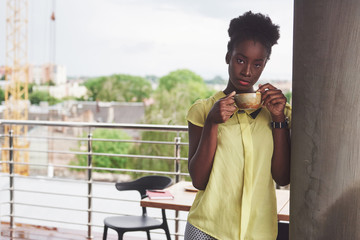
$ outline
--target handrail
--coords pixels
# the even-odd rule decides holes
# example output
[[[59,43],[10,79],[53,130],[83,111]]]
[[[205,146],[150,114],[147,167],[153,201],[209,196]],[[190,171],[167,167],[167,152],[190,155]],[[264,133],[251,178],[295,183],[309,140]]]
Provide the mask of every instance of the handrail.
[[[183,160],[187,160],[187,158],[159,156],[149,155],[141,155],[121,154],[114,154],[100,153],[96,153],[92,152],[90,155],[91,155],[96,156],[111,156],[118,157],[137,158],[144,158],[153,159],[172,160],[177,160],[175,159]],[[33,149],[13,148],[12,149],[8,148],[1,148],[0,146],[0,150],[12,150],[22,152],[33,152],[52,153],[70,154],[83,155],[89,155],[89,151],[88,152],[66,151],[61,151],[43,150]]]
[[[24,120],[8,120],[0,119],[0,125],[12,125],[10,124],[19,125],[24,125],[47,126],[70,127],[104,128],[114,128],[129,129],[146,130],[169,131],[182,131],[184,132],[188,130],[188,126],[174,125],[166,125],[144,124],[137,124],[115,123],[100,123],[78,122],[52,121],[46,121]]]
[[[9,205],[9,213],[1,216],[10,218],[10,227],[15,227],[15,219],[24,219],[46,221],[56,223],[61,223],[87,226],[87,238],[92,239],[92,227],[103,227],[100,225],[93,223],[93,214],[109,214],[109,211],[100,211],[94,207],[93,200],[100,201],[117,201],[132,202],[134,200],[122,199],[106,196],[98,196],[94,195],[94,183],[99,184],[105,184],[109,185],[109,183],[94,180],[93,174],[95,170],[100,171],[110,171],[114,173],[122,172],[148,174],[156,174],[174,176],[175,182],[181,181],[180,177],[190,176],[187,172],[181,172],[181,161],[187,161],[187,158],[181,157],[181,147],[189,145],[182,141],[179,132],[187,132],[188,127],[176,125],[130,124],[120,123],[116,124],[110,123],[68,122],[56,121],[9,120],[0,119],[0,125],[4,126],[12,126],[55,127],[86,128],[87,133],[87,137],[51,136],[17,136],[11,129],[8,135],[7,133],[0,134],[0,139],[6,139],[8,143],[4,145],[0,145],[0,151],[9,151],[8,159],[0,159],[0,166],[6,165],[10,171],[8,174],[0,174],[0,177],[7,177],[9,180],[8,187],[0,189],[0,192],[9,192],[9,200],[0,202],[0,206]],[[138,144],[145,144],[166,145],[174,147],[174,154],[170,156],[144,155],[113,153],[107,153],[93,152],[93,142],[120,142]],[[120,157],[127,158],[130,162],[132,158],[143,159],[150,159],[162,161],[174,161],[174,171],[165,171],[145,169],[112,168],[104,167],[97,167],[93,166],[92,161],[93,156]],[[130,139],[113,139],[93,138],[92,133],[96,128],[119,129],[130,129],[140,131],[177,132],[177,135],[173,141],[162,141]],[[71,219],[67,220],[60,220],[37,218],[15,214],[15,210],[16,206],[57,209],[61,210],[87,212],[87,222],[79,223]],[[14,161],[15,154],[25,152],[29,153],[50,154],[58,154],[87,155],[87,166],[82,166],[54,163],[32,163]],[[79,169],[86,172],[85,177],[81,179],[25,176],[15,174],[14,170],[16,165],[22,165],[36,167]],[[86,189],[86,193],[80,194],[49,192],[39,189],[31,189],[17,188],[15,182],[20,179],[31,179],[34,181],[40,180],[48,182],[51,184],[57,181],[65,183],[76,183],[83,184]],[[55,197],[70,197],[82,199],[86,198],[87,203],[83,202],[87,209],[78,209],[74,207],[52,206],[48,204],[20,202],[13,196],[20,193],[39,194],[46,194]],[[13,144],[14,140],[21,138],[31,139],[33,141],[41,141],[44,139],[47,141],[81,141],[88,144],[86,151],[67,151],[63,149],[58,150],[44,149],[37,147],[37,149],[30,149],[18,148]],[[179,222],[186,220],[179,218],[179,212],[175,212],[175,217],[167,220],[174,221],[175,227],[175,233],[172,234],[177,240],[180,235],[179,230]]]
[[[141,143],[156,144],[173,145],[174,143],[175,142],[165,141],[157,141],[137,140],[129,140],[109,139],[105,139],[97,138],[93,140],[95,141],[110,142],[118,142],[137,143]],[[83,141],[87,141],[88,139],[89,138],[85,138],[77,137],[79,138],[71,137],[58,137],[48,136],[45,138],[53,140],[66,140]],[[26,136],[27,139],[42,139],[45,137],[43,136]],[[24,136],[16,135],[15,134],[12,136],[19,138],[25,138]],[[0,137],[9,137],[9,135],[7,134],[0,134]],[[180,145],[187,145],[187,143],[180,143]]]

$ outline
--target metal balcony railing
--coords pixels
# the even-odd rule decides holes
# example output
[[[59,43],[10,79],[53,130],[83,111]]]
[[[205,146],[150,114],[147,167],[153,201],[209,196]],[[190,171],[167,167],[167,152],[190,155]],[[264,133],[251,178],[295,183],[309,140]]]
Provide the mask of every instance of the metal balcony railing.
[[[87,238],[91,239],[94,229],[102,230],[104,217],[115,214],[135,215],[133,209],[141,210],[137,197],[131,194],[121,198],[117,197],[119,193],[114,186],[114,180],[106,181],[94,176],[100,171],[114,173],[110,176],[115,176],[126,173],[134,175],[155,174],[172,176],[175,182],[190,178],[187,169],[187,151],[188,143],[181,141],[187,138],[187,126],[132,124],[119,124],[97,123],[41,121],[32,121],[0,120],[3,132],[0,136],[2,140],[1,151],[0,172],[0,221],[9,222],[12,229],[16,223],[23,223],[50,226],[76,226],[80,229],[85,228],[87,233]],[[113,143],[123,143],[141,145],[167,146],[173,149],[173,154],[165,156],[140,154],[98,152],[94,148],[94,142]],[[173,161],[173,170],[156,169],[99,167],[93,160],[100,156],[111,157],[131,161],[135,159],[152,160],[163,162]],[[171,214],[167,214],[171,233],[177,240],[183,236],[180,225],[184,225],[187,213],[175,211]],[[93,133],[96,129],[106,129],[128,131],[133,137],[129,139],[116,139],[94,138]],[[142,140],[141,135],[144,131],[165,134],[172,133],[174,136],[173,140]],[[76,165],[69,160],[62,162],[55,156],[69,156],[70,160],[82,155],[86,156],[86,166]],[[18,126],[27,126],[29,130],[26,136],[15,136],[13,129]],[[71,176],[57,176],[55,169],[61,169],[65,172],[72,172]],[[75,142],[70,149],[61,149],[62,143]],[[14,143],[29,142],[28,147],[23,148]],[[154,231],[155,235],[163,233]],[[161,218],[160,210],[157,217]],[[119,207],[119,212],[113,211]],[[82,142],[82,148],[78,147]],[[21,174],[16,173],[20,169]]]

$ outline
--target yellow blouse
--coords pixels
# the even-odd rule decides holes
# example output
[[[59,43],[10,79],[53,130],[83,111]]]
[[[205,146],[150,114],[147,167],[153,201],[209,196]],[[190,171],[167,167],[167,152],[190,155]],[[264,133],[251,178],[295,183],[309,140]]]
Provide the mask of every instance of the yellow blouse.
[[[277,214],[275,188],[271,173],[271,162],[273,151],[273,142],[272,131],[270,127],[271,117],[270,112],[264,107],[259,111],[255,110],[237,111],[229,120],[218,127],[218,141],[212,169],[206,189],[198,192],[188,216],[188,222],[204,232],[218,239],[227,240],[275,240],[277,235]],[[196,126],[203,127],[208,113],[216,101],[225,96],[224,92],[219,92],[208,99],[196,101],[190,108],[186,119]],[[287,103],[284,114],[291,120],[291,107]],[[259,112],[257,116],[253,116],[255,111]]]

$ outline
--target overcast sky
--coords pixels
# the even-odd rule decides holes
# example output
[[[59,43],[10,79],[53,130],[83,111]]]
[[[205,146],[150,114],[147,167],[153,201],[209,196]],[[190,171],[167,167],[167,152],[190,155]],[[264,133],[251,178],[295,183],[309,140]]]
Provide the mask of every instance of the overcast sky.
[[[276,24],[280,25],[280,39],[278,44],[273,47],[272,56],[263,74],[262,79],[270,79],[291,80],[292,72],[292,41],[293,19],[293,1],[287,0],[148,0],[55,0],[55,28],[56,35],[55,60],[57,64],[65,65],[69,76],[91,76],[108,75],[120,73],[142,76],[149,75],[163,76],[177,69],[188,68],[206,79],[210,79],[217,75],[227,79],[227,66],[225,62],[226,45],[228,40],[227,29],[231,19],[240,15],[249,10],[269,15]],[[29,64],[42,64],[50,61],[50,43],[52,0],[29,0],[29,25],[28,47]],[[6,0],[0,0],[0,66],[5,64],[5,32]]]

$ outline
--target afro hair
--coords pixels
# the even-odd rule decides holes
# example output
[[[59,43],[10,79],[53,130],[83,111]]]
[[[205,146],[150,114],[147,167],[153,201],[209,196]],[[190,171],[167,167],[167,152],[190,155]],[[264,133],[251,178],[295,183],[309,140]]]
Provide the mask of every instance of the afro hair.
[[[272,23],[272,21],[269,17],[264,15],[260,13],[255,14],[249,11],[238,17],[231,20],[229,27],[228,32],[230,39],[227,46],[228,52],[232,51],[235,44],[242,41],[247,40],[252,40],[257,41],[264,45],[268,52],[268,58],[270,57],[272,45],[276,44],[280,36],[279,31],[279,26]]]

